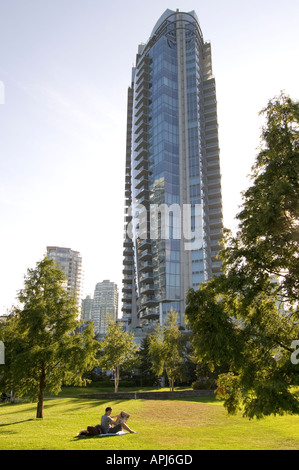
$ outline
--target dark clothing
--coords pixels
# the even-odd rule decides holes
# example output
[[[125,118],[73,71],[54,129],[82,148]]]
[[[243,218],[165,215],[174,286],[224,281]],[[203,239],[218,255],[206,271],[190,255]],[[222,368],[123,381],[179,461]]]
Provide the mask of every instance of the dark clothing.
[[[121,424],[117,424],[116,426],[109,428],[108,434],[109,433],[116,433],[122,430],[122,428]]]

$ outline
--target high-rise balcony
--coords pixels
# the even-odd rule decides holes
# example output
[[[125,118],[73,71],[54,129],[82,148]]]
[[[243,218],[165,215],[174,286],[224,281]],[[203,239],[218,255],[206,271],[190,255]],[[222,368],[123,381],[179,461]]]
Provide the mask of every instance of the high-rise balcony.
[[[123,302],[127,302],[128,303],[132,302],[132,294],[123,294],[122,299]]]
[[[125,238],[123,242],[123,246],[128,248],[132,248],[133,250],[133,243],[131,238]]]
[[[133,247],[125,247],[123,251],[123,255],[126,256],[132,256],[133,252]]]
[[[143,165],[140,169],[136,175],[136,179],[138,179],[138,180],[142,178],[146,179],[147,181],[148,177],[149,170],[148,169],[148,165]]]
[[[125,283],[124,279],[123,281],[124,283],[122,288],[122,292],[125,293],[131,293],[132,291],[132,283],[128,284],[130,283]]]
[[[220,172],[219,159],[219,155],[217,151],[216,152],[208,153],[207,152],[205,165],[207,169],[207,170],[216,169],[218,169]]]
[[[138,198],[138,203],[143,205],[144,206],[148,209],[149,207],[150,201],[149,197],[149,193],[147,193]]]
[[[149,96],[145,96],[144,93],[141,98],[140,98],[138,102],[136,102],[135,109],[136,111],[141,109],[141,107],[146,106],[148,107],[151,103],[151,98]]]
[[[221,183],[220,174],[218,178],[209,179],[208,177],[207,182],[208,190],[216,189],[221,187]]]
[[[152,60],[148,55],[143,55],[145,56],[140,57],[138,61],[138,66],[137,73],[138,79],[140,76],[142,71],[150,71]]]
[[[210,196],[214,195],[216,198],[216,195],[221,195],[221,188],[219,184],[215,187],[210,189],[209,187],[208,191],[208,195]]]
[[[222,218],[215,218],[211,219],[210,217],[209,222],[210,228],[213,229],[219,228],[220,229],[222,228],[223,224]]]
[[[149,197],[149,189],[144,187],[142,187],[138,193],[136,194],[136,198],[140,204],[141,203],[141,199],[143,196],[147,197],[145,196]]]
[[[130,202],[131,198],[131,187],[127,188],[125,190],[125,196],[126,200],[129,200]]]
[[[222,262],[219,260],[212,262],[212,270],[215,271],[220,271],[221,265],[222,267]]]
[[[219,153],[219,148],[218,141],[215,141],[207,143],[206,148],[207,152],[215,151],[216,152],[218,151]]]
[[[147,128],[143,127],[141,131],[136,137],[134,141],[137,145],[141,140],[144,141],[148,141],[149,137],[149,132]]]
[[[222,199],[217,197],[215,198],[209,198],[208,203],[209,210],[213,208],[219,208],[219,210],[222,206]]]
[[[140,172],[144,170],[148,171],[148,161],[145,157],[144,159],[140,159],[137,163],[135,167],[135,170],[138,172],[136,178],[138,179],[143,175],[139,175],[139,171]]]
[[[149,81],[151,77],[151,72],[152,70],[150,64],[150,58],[147,64],[145,60],[142,64],[141,62],[137,65],[139,65],[138,69],[135,83],[138,85],[142,83],[149,82]]]
[[[216,169],[212,169],[207,171],[207,175],[208,179],[210,177],[217,176],[219,175],[220,177],[220,171],[219,167]]]
[[[210,233],[210,239],[213,240],[221,240],[222,236],[222,232],[221,228],[217,229],[211,229],[209,233]]]
[[[122,311],[127,313],[131,312],[132,308],[132,304],[129,304],[125,302],[126,303],[123,303],[122,307]]]
[[[146,295],[141,297],[140,302],[141,305],[153,306],[157,304],[157,301],[154,295]]]
[[[137,190],[139,190],[143,188],[146,189],[148,189],[149,180],[146,178],[144,178],[140,180],[136,185],[137,186],[135,186]]]
[[[146,117],[142,116],[140,119],[139,118],[135,124],[135,132],[136,136],[138,134],[144,129],[148,130],[149,126],[148,119]]]
[[[149,153],[147,147],[143,146],[142,146],[138,152],[135,157],[136,166],[135,168],[137,171],[140,167],[141,166],[146,166],[148,163],[148,157]]]
[[[137,129],[138,126],[142,123],[144,123],[146,125],[150,125],[150,121],[151,119],[148,113],[139,113],[135,120],[135,128]]]
[[[159,311],[157,307],[155,306],[154,306],[150,308],[144,307],[143,308],[139,310],[138,315],[139,319],[142,320],[158,320],[159,318]]]
[[[138,83],[138,85],[135,81],[135,94],[138,95],[141,90],[144,89],[148,89],[150,85],[150,84],[149,80],[146,80],[144,74],[144,79],[141,79]],[[149,73],[148,76],[149,78]]]
[[[138,249],[142,249],[141,250],[150,248],[151,246],[151,240],[149,239],[138,239],[137,242]]]
[[[205,117],[205,122],[207,126],[207,124],[210,125],[217,125],[217,116],[215,112],[214,114],[213,114],[206,116]]]
[[[129,275],[132,275],[133,273],[133,264],[124,264],[123,267],[122,274],[127,275],[125,274]]]
[[[141,261],[150,260],[152,256],[152,251],[148,249],[144,249],[146,250],[141,251],[139,255],[139,260]]]
[[[140,273],[144,273],[150,271],[152,271],[153,267],[153,265],[152,261],[145,261],[142,263],[140,263],[139,267],[139,271]]]
[[[139,280],[140,284],[144,283],[153,282],[153,273],[151,272],[144,272],[146,273],[141,273],[140,278],[139,276]]]
[[[139,142],[137,146],[136,144],[135,150],[134,148],[136,154],[138,154],[140,153],[139,157],[136,155],[135,160],[136,160],[141,157],[141,150],[142,151],[146,151],[148,152],[149,143],[147,141],[143,141],[143,140]]]
[[[143,103],[145,102],[141,103],[141,107],[140,104],[137,109],[135,111],[135,118],[137,118],[142,115],[148,116],[149,114],[149,103]]]
[[[140,288],[140,293],[143,294],[153,295],[154,293],[154,284],[145,284],[147,285],[142,285]]]
[[[140,87],[140,89],[139,93],[136,93],[135,100],[136,103],[140,102],[138,101],[144,98],[151,98],[151,90],[147,87]]]

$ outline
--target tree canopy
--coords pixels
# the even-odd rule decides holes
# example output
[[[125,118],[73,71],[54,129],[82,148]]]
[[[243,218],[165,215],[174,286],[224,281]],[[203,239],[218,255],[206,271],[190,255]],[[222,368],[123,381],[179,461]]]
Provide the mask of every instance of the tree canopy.
[[[159,325],[154,332],[149,336],[150,340],[149,345],[149,352],[152,362],[152,369],[157,376],[161,376],[165,370],[169,383],[170,390],[173,392],[175,381],[182,377],[182,368],[181,368],[184,358],[184,347],[186,343],[185,338],[179,329],[179,325],[177,319],[178,314],[172,309],[168,312],[164,326]]]
[[[99,345],[100,353],[99,364],[105,369],[113,371],[114,375],[115,392],[119,391],[118,390],[120,375],[120,369],[121,367],[133,370],[136,359],[137,346],[134,341],[134,337],[133,333],[127,333],[123,328],[123,323],[116,323],[111,320],[108,324],[106,335]]]
[[[98,344],[94,337],[92,323],[81,332],[78,318],[78,307],[75,300],[63,287],[65,277],[63,273],[54,262],[45,257],[42,261],[38,262],[35,269],[29,269],[24,281],[24,288],[20,290],[18,296],[19,306],[13,308],[7,321],[1,325],[0,336],[5,344],[5,363],[1,368],[2,379],[1,384],[3,389],[11,390],[19,396],[28,396],[33,400],[38,400],[37,407],[37,418],[43,418],[43,404],[45,388],[57,394],[60,390],[63,383],[67,385],[73,384],[80,385],[84,384],[83,373],[95,367]]]

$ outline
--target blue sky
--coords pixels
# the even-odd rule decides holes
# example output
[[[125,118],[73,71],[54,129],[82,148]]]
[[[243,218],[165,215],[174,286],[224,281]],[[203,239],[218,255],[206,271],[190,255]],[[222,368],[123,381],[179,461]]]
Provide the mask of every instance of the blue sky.
[[[138,44],[147,41],[156,22],[166,9],[195,10],[206,41],[212,41],[213,71],[216,79],[223,197],[224,221],[226,227],[233,228],[238,207],[241,202],[240,194],[248,184],[247,176],[256,156],[262,122],[257,113],[282,89],[294,99],[299,99],[298,32],[299,4],[298,0],[254,0],[250,2],[243,0],[177,1],[153,0],[149,2],[133,0],[104,2],[100,0],[0,0],[0,233],[1,249],[0,292],[0,315],[14,303],[17,290],[23,287],[23,275],[45,254],[47,245],[65,246],[80,251],[83,259],[84,277],[83,294],[92,294],[96,283],[109,278],[121,288],[125,150],[126,146],[126,98]]]

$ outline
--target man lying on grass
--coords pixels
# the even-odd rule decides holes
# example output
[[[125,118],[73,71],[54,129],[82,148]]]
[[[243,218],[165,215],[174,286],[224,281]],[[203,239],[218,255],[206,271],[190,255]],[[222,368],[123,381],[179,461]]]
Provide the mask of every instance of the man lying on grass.
[[[107,407],[105,411],[105,413],[101,418],[101,426],[106,434],[111,433],[116,433],[122,430],[125,430],[131,433],[135,433],[136,432],[132,430],[127,426],[126,422],[130,415],[122,411],[120,414],[112,417],[110,416],[112,412],[112,408],[111,407]]]

